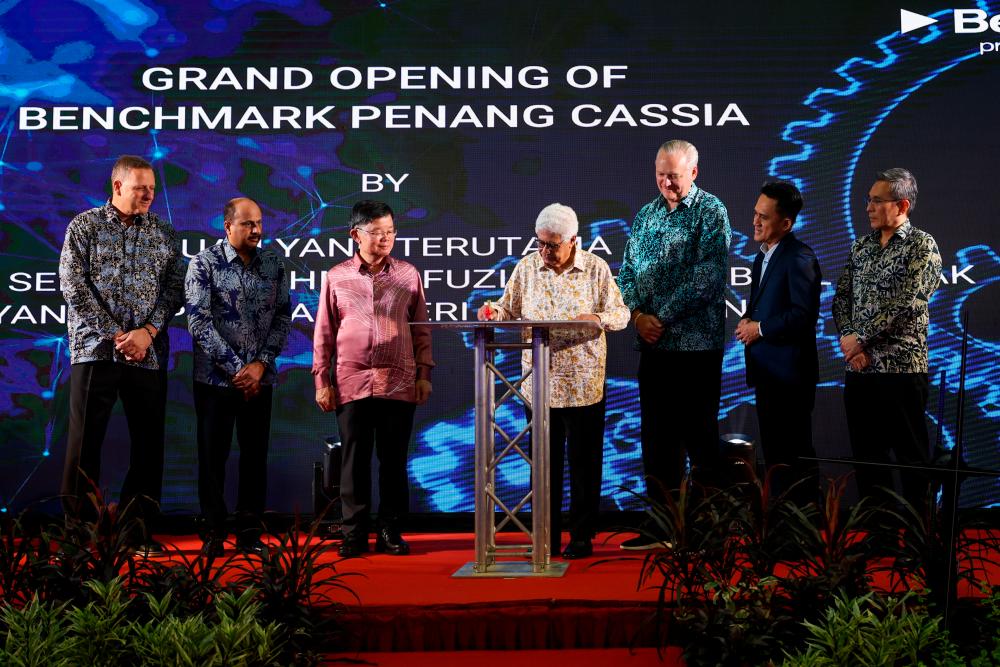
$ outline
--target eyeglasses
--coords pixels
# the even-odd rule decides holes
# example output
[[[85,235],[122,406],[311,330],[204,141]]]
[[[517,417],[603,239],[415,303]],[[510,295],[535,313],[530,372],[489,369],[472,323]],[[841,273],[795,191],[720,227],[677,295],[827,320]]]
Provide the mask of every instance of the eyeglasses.
[[[902,199],[884,199],[879,197],[875,197],[865,196],[864,200],[866,207],[869,205],[879,205],[885,203],[896,203],[902,201]]]
[[[537,250],[541,252],[541,251],[546,250],[553,251],[557,250],[560,246],[567,242],[566,240],[559,242],[545,242],[540,239],[536,238],[535,241]]]
[[[363,228],[357,227],[358,231],[363,232],[373,238],[373,239],[380,240],[388,238],[392,238],[396,235],[397,231],[396,229],[389,230],[385,231],[369,231]]]

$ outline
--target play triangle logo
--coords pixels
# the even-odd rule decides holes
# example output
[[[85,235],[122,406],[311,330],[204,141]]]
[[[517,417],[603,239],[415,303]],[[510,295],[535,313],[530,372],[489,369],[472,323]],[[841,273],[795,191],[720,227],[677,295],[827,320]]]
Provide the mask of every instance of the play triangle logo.
[[[937,22],[937,19],[903,9],[900,9],[900,33],[904,34],[917,29],[922,28]]]

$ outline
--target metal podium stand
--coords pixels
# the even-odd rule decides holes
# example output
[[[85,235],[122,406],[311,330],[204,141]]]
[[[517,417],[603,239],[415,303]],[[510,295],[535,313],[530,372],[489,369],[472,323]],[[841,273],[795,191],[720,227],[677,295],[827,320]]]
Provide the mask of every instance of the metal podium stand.
[[[435,329],[453,329],[473,332],[474,339],[475,437],[475,560],[459,569],[454,577],[512,577],[533,576],[558,577],[564,574],[568,564],[563,562],[550,562],[549,415],[549,385],[548,374],[550,362],[549,332],[553,329],[601,329],[597,323],[586,321],[537,321],[512,320],[481,322],[431,322],[418,324]],[[515,397],[527,403],[519,388],[528,374],[515,381],[505,377],[494,363],[494,352],[499,349],[530,349],[532,353],[532,423],[514,436],[506,433],[495,420],[495,409],[505,401]],[[527,494],[511,508],[501,502],[496,483],[496,469],[506,457],[519,456],[529,463],[531,471],[531,487]],[[511,523],[531,539],[529,544],[497,545],[496,534]],[[494,329],[530,330],[531,342],[494,342]],[[530,502],[532,518],[530,530],[519,517]],[[495,380],[499,380],[507,388],[499,400],[495,402]],[[501,558],[522,558],[530,555],[530,563],[519,560],[497,560]],[[533,445],[529,452],[525,445],[530,432]],[[502,445],[497,452],[497,435]]]

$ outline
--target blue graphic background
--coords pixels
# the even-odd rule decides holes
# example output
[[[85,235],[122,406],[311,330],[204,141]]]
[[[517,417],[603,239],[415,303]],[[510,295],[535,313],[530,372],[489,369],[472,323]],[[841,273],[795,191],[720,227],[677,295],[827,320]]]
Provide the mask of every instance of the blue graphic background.
[[[346,212],[361,193],[361,173],[412,173],[399,193],[381,192],[397,212],[402,237],[517,237],[515,255],[524,247],[538,209],[555,200],[574,206],[580,216],[585,243],[600,236],[616,271],[633,213],[656,194],[650,166],[657,144],[675,136],[691,139],[701,150],[700,185],[726,201],[735,227],[730,266],[746,270],[756,252],[748,223],[759,184],[769,176],[793,179],[807,200],[796,232],[817,250],[826,280],[836,281],[852,240],[868,228],[860,202],[876,169],[900,165],[913,169],[922,186],[914,223],[936,235],[950,281],[951,266],[974,268],[934,294],[930,334],[932,393],[928,414],[947,448],[955,438],[962,312],[971,313],[966,436],[970,464],[998,468],[998,383],[997,234],[991,217],[1000,202],[991,182],[1000,148],[994,125],[1000,58],[978,55],[978,38],[953,34],[945,8],[928,2],[907,7],[942,19],[936,25],[900,36],[896,8],[849,2],[828,15],[828,5],[803,6],[796,14],[730,3],[672,11],[667,8],[547,3],[339,2],[217,0],[204,3],[62,0],[0,2],[0,249],[3,253],[0,331],[0,511],[44,503],[58,491],[66,426],[69,360],[64,326],[53,320],[63,303],[51,276],[24,292],[11,275],[54,273],[67,220],[105,200],[110,166],[122,152],[145,155],[157,169],[158,196],[153,208],[180,229],[189,254],[222,236],[222,204],[243,193],[261,202],[270,239],[299,240],[287,260],[299,276],[292,303],[315,313],[319,273],[346,256],[325,254],[331,237],[346,247]],[[359,104],[551,104],[558,118],[553,128],[417,130],[362,129],[289,132],[18,130],[21,106],[336,105],[341,128],[348,105]],[[547,90],[336,91],[318,84],[302,92],[190,91],[149,92],[139,84],[145,67],[309,66],[319,75],[335,65],[546,65],[554,80]],[[435,396],[418,413],[410,465],[412,510],[429,512],[472,511],[471,351],[459,334],[442,334],[435,339]],[[298,318],[280,364],[281,383],[276,393],[268,504],[279,512],[310,508],[312,463],[336,425],[312,406],[311,322]],[[630,332],[611,336],[603,493],[606,509],[636,507],[633,491],[642,491],[635,365]],[[190,341],[183,316],[173,322],[164,508],[176,512],[196,511],[194,424],[190,387]],[[575,104],[640,106],[649,103],[713,103],[717,116],[729,101],[739,103],[751,125],[578,128],[568,121]],[[848,455],[836,335],[830,315],[833,284],[823,291],[820,328],[821,382],[815,420],[819,455]],[[742,349],[732,343],[725,352],[720,430],[755,433],[752,398],[743,381]],[[423,269],[511,269],[517,256],[435,256],[414,241],[408,259]],[[627,79],[607,89],[573,90],[558,77],[576,64],[629,66]],[[117,490],[124,471],[127,433],[119,416],[109,430],[104,484]],[[429,301],[463,303],[472,311],[501,288],[450,287],[441,282],[426,285]],[[962,503],[973,506],[995,505],[1000,495],[996,482],[978,479],[965,484]],[[527,466],[514,464],[501,473],[514,494],[527,484]],[[749,291],[736,274],[728,300],[737,306]],[[500,421],[510,430],[524,418],[517,409],[505,406]],[[991,16],[996,3],[978,3]],[[32,317],[16,317],[26,305]]]

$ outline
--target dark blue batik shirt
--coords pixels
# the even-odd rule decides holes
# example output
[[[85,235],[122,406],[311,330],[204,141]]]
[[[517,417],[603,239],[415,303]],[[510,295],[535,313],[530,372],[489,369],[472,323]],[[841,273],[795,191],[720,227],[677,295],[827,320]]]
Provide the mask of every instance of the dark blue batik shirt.
[[[678,351],[720,350],[724,348],[725,286],[731,231],[726,208],[718,198],[692,184],[688,193],[672,211],[662,196],[644,206],[635,217],[617,280],[625,303],[632,312],[636,310],[656,316],[664,326],[664,333],[654,346],[638,341],[639,348]]]
[[[273,384],[276,373],[276,359],[284,347],[290,330],[291,316],[288,275],[283,262],[275,252],[268,249],[258,250],[251,263],[245,264],[228,240],[201,251],[190,263],[185,281],[188,327],[192,337],[194,353],[194,381],[217,386],[232,386],[231,380],[240,369],[254,361],[261,361],[267,368],[261,380],[263,384]]]

